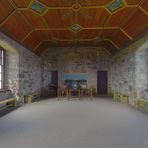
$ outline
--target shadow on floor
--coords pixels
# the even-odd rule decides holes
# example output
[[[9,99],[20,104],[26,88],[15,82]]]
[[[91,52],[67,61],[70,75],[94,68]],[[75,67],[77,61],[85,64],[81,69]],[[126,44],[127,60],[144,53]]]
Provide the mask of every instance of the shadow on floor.
[[[148,116],[148,107],[147,109],[145,108],[141,108],[131,107],[136,110],[137,110],[142,113]]]
[[[21,106],[16,106],[18,107],[5,107],[0,109],[0,118],[6,115],[7,114],[8,114],[13,111],[19,108]]]

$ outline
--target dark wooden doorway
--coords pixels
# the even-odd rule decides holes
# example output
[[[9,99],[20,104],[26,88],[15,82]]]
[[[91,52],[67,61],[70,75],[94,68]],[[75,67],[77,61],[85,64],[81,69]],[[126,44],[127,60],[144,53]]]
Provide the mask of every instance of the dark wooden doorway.
[[[107,84],[108,86],[107,81],[107,71],[98,71],[97,74],[97,91],[98,95],[107,95]]]
[[[55,98],[57,96],[58,84],[58,71],[51,71],[51,84],[50,88],[51,86],[53,90],[54,88],[55,93],[54,94]]]
[[[58,71],[51,71],[51,83],[56,86],[58,86]]]

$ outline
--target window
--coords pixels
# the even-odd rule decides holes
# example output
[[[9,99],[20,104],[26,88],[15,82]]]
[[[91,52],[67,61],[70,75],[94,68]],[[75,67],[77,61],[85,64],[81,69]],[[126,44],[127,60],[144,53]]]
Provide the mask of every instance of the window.
[[[4,89],[3,88],[4,80],[4,50],[0,48],[0,90]]]

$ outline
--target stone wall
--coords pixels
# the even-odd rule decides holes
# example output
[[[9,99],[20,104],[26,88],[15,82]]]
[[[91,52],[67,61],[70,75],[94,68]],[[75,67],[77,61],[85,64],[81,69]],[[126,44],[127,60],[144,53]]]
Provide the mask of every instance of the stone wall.
[[[49,73],[53,70],[58,70],[59,78],[59,87],[62,88],[64,87],[64,78],[63,80],[64,74],[77,73],[83,73],[87,74],[87,82],[88,88],[97,88],[97,71],[102,70],[107,70],[109,75],[110,71],[109,73],[110,62],[109,60],[111,56],[109,52],[106,50],[102,48],[88,47],[67,47],[63,48],[51,48],[46,50],[42,56],[42,60],[43,62],[42,66],[43,86],[44,87],[48,86],[51,81],[51,73]]]
[[[130,91],[134,91],[135,89],[135,53],[129,52],[129,50],[125,50],[127,51],[122,52],[113,59],[111,69],[111,91],[114,92],[119,92],[125,94],[129,93]]]
[[[28,50],[22,48],[18,51],[19,53],[19,95],[26,95],[32,93],[36,91],[39,91],[41,87],[41,63],[40,58]]]
[[[142,44],[136,52],[135,54],[136,64],[136,74],[135,72],[136,78],[136,88],[138,95],[139,98],[142,98],[143,97],[148,99],[148,40]],[[147,90],[147,94],[146,92]]]
[[[0,34],[0,45],[5,51],[5,89],[10,89],[11,91],[18,99],[22,97],[20,96],[26,95],[39,90],[41,89],[41,62],[40,57],[39,57],[33,53],[16,42],[8,37],[1,33]]]
[[[45,61],[42,61],[41,69],[43,70],[41,70],[42,76],[42,88],[46,88],[50,85],[48,84],[51,84],[51,70],[55,69],[53,68],[52,68],[51,64]]]
[[[146,93],[145,92],[148,88],[148,35],[145,36],[131,45],[127,48],[123,50],[114,57],[112,58],[111,75],[111,91],[114,92],[118,92],[126,94],[131,94],[131,92],[136,92],[138,98],[144,97]]]
[[[19,88],[19,54],[14,50],[15,51],[11,51],[5,50],[5,82],[4,86],[5,88],[3,89],[7,90],[11,90],[14,95],[14,96],[18,96]]]
[[[5,35],[0,32],[0,46],[5,49],[5,89],[10,89],[13,94],[18,97],[29,94],[42,88],[47,88],[51,82],[51,71],[56,70],[58,71],[59,80],[58,84],[60,88],[64,87],[64,74],[82,73],[87,75],[87,82],[88,88],[93,88],[97,89],[97,71],[102,70],[108,71],[108,93],[116,91],[127,94],[134,91],[138,92],[138,97],[148,98],[148,50],[148,35],[142,38],[122,51],[112,58],[109,52],[103,48],[97,47],[65,47],[57,48],[59,47],[51,48],[47,49],[40,58],[33,53]]]

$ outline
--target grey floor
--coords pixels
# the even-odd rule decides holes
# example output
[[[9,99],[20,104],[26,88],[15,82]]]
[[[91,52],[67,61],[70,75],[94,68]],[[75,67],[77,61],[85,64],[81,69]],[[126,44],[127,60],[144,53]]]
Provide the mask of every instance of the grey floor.
[[[148,148],[148,116],[145,114],[127,105],[123,105],[119,103],[114,102],[108,99],[97,99],[93,101],[67,101],[65,100],[61,101],[53,100],[46,100],[26,105],[0,118],[0,148]]]

